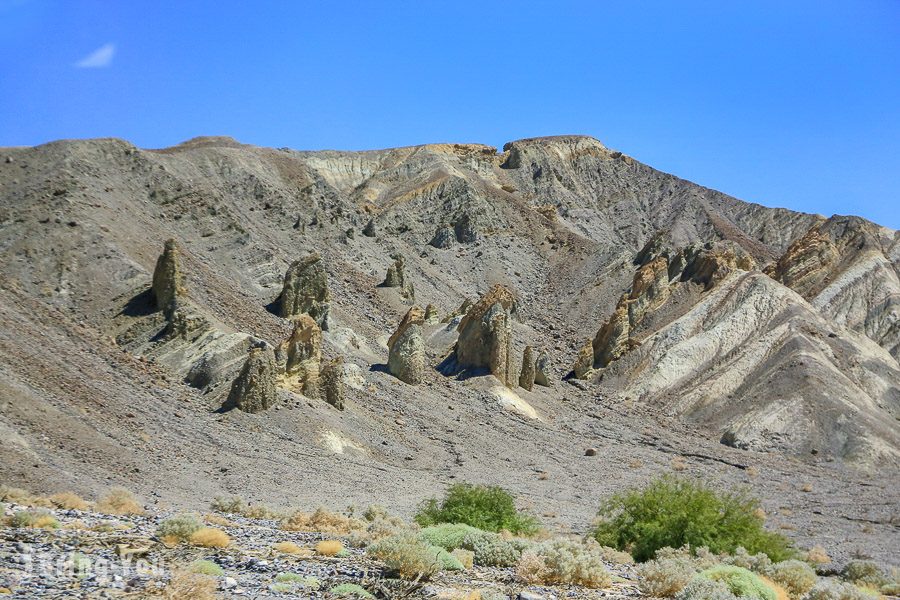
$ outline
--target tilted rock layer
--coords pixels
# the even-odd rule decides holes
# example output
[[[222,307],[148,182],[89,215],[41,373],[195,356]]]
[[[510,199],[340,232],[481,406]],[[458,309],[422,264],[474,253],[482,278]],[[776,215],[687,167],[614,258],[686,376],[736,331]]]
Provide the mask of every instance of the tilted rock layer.
[[[313,253],[291,264],[285,275],[282,292],[279,299],[279,307],[281,316],[287,318],[305,313],[314,319],[321,329],[327,329],[330,304],[330,295],[327,276],[319,253]]]
[[[459,338],[455,347],[455,356],[458,366],[462,368],[486,369],[506,385],[514,385],[511,370],[511,340],[512,332],[511,313],[515,306],[515,298],[509,289],[500,285],[493,287],[471,307],[458,325]]]

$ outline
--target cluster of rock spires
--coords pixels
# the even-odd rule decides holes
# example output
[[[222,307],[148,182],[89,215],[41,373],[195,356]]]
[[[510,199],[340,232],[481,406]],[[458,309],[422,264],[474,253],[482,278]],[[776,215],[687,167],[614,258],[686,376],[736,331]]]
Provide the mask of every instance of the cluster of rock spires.
[[[641,343],[635,333],[646,316],[664,304],[680,284],[690,282],[702,285],[704,290],[709,290],[735,270],[749,271],[755,268],[755,260],[745,252],[726,244],[695,244],[674,251],[664,245],[663,233],[660,232],[650,240],[638,254],[634,261],[638,268],[634,276],[630,290],[621,296],[612,315],[600,328],[592,340],[587,340],[579,351],[573,369],[574,376],[578,379],[588,379],[596,368],[604,368]]]

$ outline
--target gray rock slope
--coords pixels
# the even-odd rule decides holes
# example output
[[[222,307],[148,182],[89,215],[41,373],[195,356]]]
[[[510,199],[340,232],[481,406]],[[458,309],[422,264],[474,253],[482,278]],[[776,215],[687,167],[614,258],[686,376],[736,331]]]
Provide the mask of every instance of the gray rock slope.
[[[502,151],[478,144],[439,144],[366,152],[302,152],[245,146],[229,138],[199,138],[163,150],[142,150],[116,139],[69,141],[0,151],[0,479],[33,487],[91,492],[119,482],[157,502],[199,506],[215,494],[238,493],[260,502],[341,505],[378,500],[406,513],[450,481],[465,479],[509,486],[554,524],[585,528],[601,495],[668,469],[673,455],[687,456],[688,473],[731,486],[749,484],[802,543],[822,536],[840,552],[888,553],[898,507],[889,491],[898,469],[898,233],[858,219],[820,217],[747,203],[650,168],[588,137],[569,136],[513,141]],[[313,252],[320,254],[330,287],[329,328],[322,332],[322,361],[343,356],[344,411],[305,395],[289,378],[278,379],[276,405],[257,414],[220,410],[252,347],[284,343],[294,325],[279,316],[278,301],[288,266]],[[648,306],[624,353],[584,382],[562,381],[586,339],[593,338],[632,284],[639,252],[658,234],[672,249],[703,243],[723,244],[746,259],[717,275],[715,285],[672,281],[672,290]],[[445,375],[436,369],[455,345],[459,318],[436,322],[499,283],[516,293],[509,362],[518,369],[527,344],[557,369],[548,386],[505,387],[491,376]],[[378,286],[398,254],[420,305],[434,304],[441,318],[421,325],[427,364],[421,385],[410,386],[387,373],[387,340],[412,302],[396,288]],[[150,288],[156,260],[170,237],[177,241],[183,290],[171,322],[157,309]],[[595,459],[583,456],[588,446],[604,448]],[[749,465],[765,478],[748,478]]]

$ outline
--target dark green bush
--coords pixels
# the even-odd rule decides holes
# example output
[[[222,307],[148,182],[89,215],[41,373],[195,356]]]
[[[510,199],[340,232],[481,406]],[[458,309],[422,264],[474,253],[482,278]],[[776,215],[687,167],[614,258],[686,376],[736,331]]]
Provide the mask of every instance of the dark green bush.
[[[475,485],[462,483],[450,486],[442,502],[434,498],[425,502],[415,519],[418,524],[425,527],[441,523],[467,524],[482,530],[495,532],[506,530],[516,534],[534,534],[539,528],[539,522],[533,516],[517,511],[512,495],[500,487]]]
[[[612,496],[603,502],[599,512],[600,520],[593,534],[599,543],[630,551],[637,561],[651,560],[657,550],[665,547],[678,548],[688,544],[692,547],[704,546],[715,553],[732,553],[741,546],[751,553],[765,553],[775,562],[793,557],[794,553],[788,538],[763,528],[763,519],[759,514],[759,501],[742,491],[721,494],[701,482],[665,475],[643,488],[634,488]]]

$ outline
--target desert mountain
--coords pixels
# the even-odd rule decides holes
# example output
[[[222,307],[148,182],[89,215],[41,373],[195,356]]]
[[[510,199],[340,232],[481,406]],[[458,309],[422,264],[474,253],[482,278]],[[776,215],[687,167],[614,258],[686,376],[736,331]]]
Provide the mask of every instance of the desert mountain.
[[[228,138],[198,138],[164,150],[142,150],[114,138],[0,149],[0,415],[2,479],[37,487],[95,488],[122,482],[165,503],[196,503],[225,492],[286,503],[297,498],[335,504],[389,497],[404,511],[453,478],[505,484],[525,494],[540,510],[587,521],[599,494],[667,467],[673,456],[687,456],[696,475],[744,483],[749,465],[760,466],[771,476],[765,500],[793,511],[809,501],[788,493],[801,477],[812,484],[816,516],[794,517],[798,538],[828,525],[843,542],[856,539],[856,522],[870,521],[876,554],[892,533],[896,502],[885,498],[891,477],[872,481],[872,473],[900,467],[900,235],[860,218],[810,215],[748,203],[653,169],[588,137],[567,136],[513,141],[502,150],[475,144],[439,144],[366,152],[276,150],[245,145]],[[605,446],[601,461],[584,457],[584,447]]]

